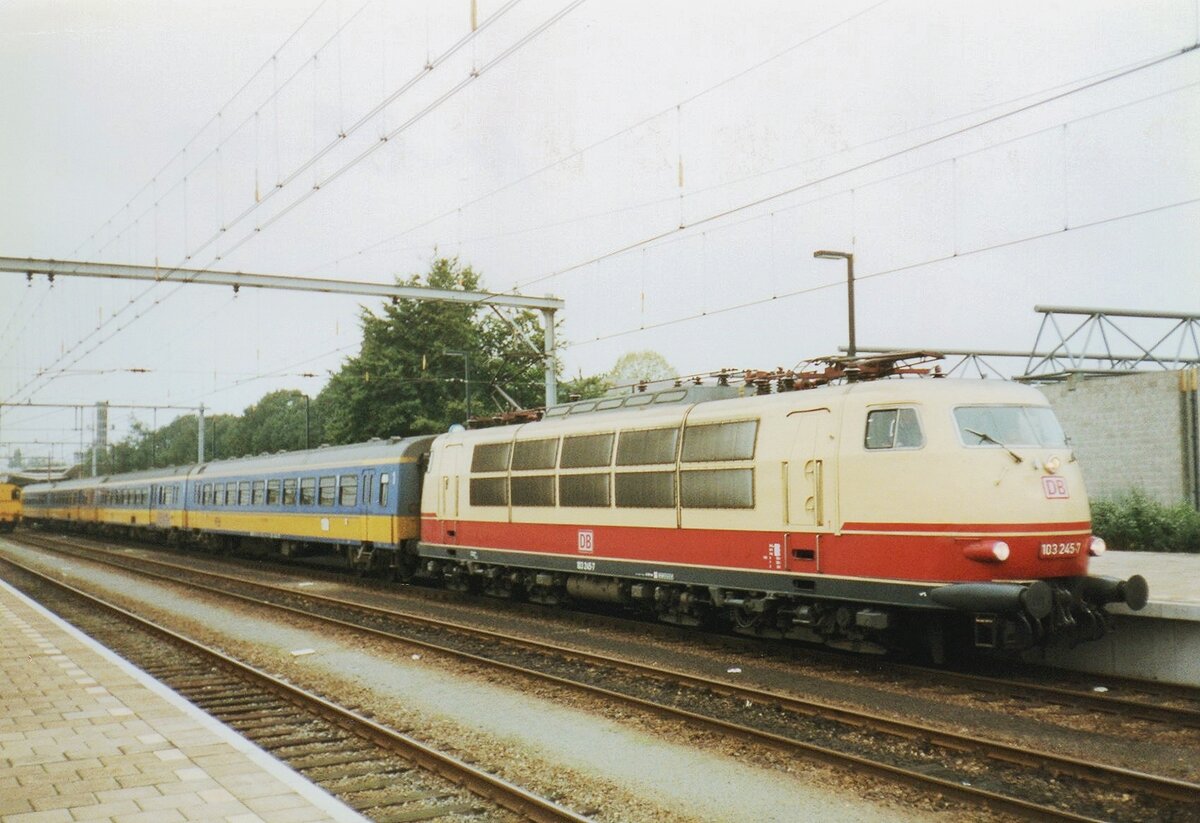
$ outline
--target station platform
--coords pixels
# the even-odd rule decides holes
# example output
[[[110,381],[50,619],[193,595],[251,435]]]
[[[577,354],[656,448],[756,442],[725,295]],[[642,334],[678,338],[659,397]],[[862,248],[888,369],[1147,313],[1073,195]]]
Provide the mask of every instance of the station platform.
[[[307,823],[311,821],[363,821],[363,817],[154,680],[0,580],[0,822],[9,823],[74,823],[78,821],[117,821],[121,823],[179,823],[183,821],[220,821],[224,823]]]
[[[1150,600],[1142,610],[1135,612],[1122,604],[1111,604],[1107,608],[1113,616],[1114,632],[1101,640],[1073,648],[1033,652],[1026,659],[1058,667],[1092,673],[1200,687],[1200,554],[1111,551],[1089,562],[1089,574],[1125,579],[1135,574],[1141,574],[1148,581]]]

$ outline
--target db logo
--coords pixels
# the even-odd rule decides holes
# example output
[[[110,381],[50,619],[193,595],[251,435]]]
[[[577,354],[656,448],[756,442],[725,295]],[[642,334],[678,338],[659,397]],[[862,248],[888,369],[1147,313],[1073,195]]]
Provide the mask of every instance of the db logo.
[[[578,533],[578,551],[582,553],[592,553],[594,550],[594,533],[590,530],[580,530]]]
[[[1042,483],[1044,491],[1045,497],[1049,499],[1065,499],[1070,497],[1067,485],[1064,478],[1047,476],[1042,478]]]

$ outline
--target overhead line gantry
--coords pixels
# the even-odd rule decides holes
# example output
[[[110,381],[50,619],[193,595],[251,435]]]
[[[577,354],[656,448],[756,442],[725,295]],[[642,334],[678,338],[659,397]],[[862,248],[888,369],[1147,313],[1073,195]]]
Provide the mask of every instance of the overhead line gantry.
[[[339,280],[232,271],[223,271],[45,259],[0,257],[0,272],[24,273],[29,279],[38,274],[54,277],[80,277],[232,287],[236,293],[243,287],[342,295],[447,302],[484,306],[539,310],[544,323],[545,398],[547,407],[557,402],[556,364],[554,323],[555,312],[565,307],[564,300],[552,297],[535,297],[513,294],[464,291],[350,280]]]

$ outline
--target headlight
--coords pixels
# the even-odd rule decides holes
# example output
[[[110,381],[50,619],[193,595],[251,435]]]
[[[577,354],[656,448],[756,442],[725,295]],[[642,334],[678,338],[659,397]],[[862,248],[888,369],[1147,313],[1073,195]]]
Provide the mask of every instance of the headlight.
[[[1006,542],[995,540],[976,541],[963,547],[964,556],[974,561],[988,563],[996,563],[1006,561],[1010,555],[1010,548]]]
[[[1061,467],[1062,463],[1059,457],[1054,456],[1045,461],[1044,466],[1045,471],[1050,474],[1055,474]]]
[[[1089,546],[1089,555],[1098,557],[1102,555],[1107,551],[1106,542],[1101,538],[1097,536],[1092,536]]]

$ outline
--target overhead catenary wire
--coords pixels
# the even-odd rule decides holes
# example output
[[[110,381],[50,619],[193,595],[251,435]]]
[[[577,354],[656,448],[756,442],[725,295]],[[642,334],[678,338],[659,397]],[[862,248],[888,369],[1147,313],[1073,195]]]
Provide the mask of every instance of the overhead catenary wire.
[[[1113,216],[984,246],[966,251],[957,252],[874,272],[855,273],[855,283],[863,281],[914,270],[935,264],[942,263],[1035,241],[1061,236],[1068,232],[1075,232],[1200,203],[1198,197]],[[574,348],[652,330],[768,304],[774,301],[836,288],[845,288],[845,280],[839,280],[742,302],[607,334],[601,335],[582,341],[564,343],[563,348]]]
[[[130,204],[149,188],[155,185],[158,177],[170,167],[186,148],[200,138],[220,113],[229,107],[277,57],[280,52],[288,46],[330,0],[321,0],[314,8],[273,53],[233,94],[217,112],[204,123],[192,138],[184,144],[184,149],[177,152],[127,201],[125,205],[106,220],[104,225],[108,225],[124,209],[129,208]],[[92,240],[99,231],[99,229],[73,249],[72,256],[78,255],[85,245]]]
[[[195,253],[205,248],[221,235],[223,231],[218,231],[173,267],[164,268],[161,279],[148,287],[136,298],[116,311],[101,326],[84,336],[49,365],[52,369],[65,357],[92,338],[107,325],[130,310],[134,303],[144,298],[164,282],[173,282],[185,285],[189,280],[175,280],[170,276],[192,259]],[[499,19],[500,15],[518,4],[521,0],[510,0],[507,4],[480,23],[477,29],[465,36],[455,43],[434,63],[434,67],[445,62],[446,58],[462,49],[470,39],[477,36]],[[511,46],[503,52],[501,58],[495,58],[488,64],[490,68],[513,54],[521,46],[525,45],[555,22],[582,4],[586,0],[576,0],[567,7],[536,28],[533,32],[521,38],[515,47]],[[260,202],[253,204],[230,222],[229,226],[236,225],[264,202],[284,188],[288,182],[295,179],[327,152],[327,148],[322,150],[299,167],[286,180],[282,180],[262,198]],[[423,70],[417,74],[397,92],[390,96],[390,100],[395,100],[403,90],[409,89],[417,82],[431,72],[432,68]],[[226,254],[236,249],[260,233],[266,225],[259,226],[225,250]],[[179,292],[178,286],[148,308],[134,315],[134,319],[140,317],[159,303]],[[350,163],[342,167],[330,177],[330,181],[346,171],[351,166],[371,152],[366,152]],[[114,336],[110,334],[68,365],[72,365]],[[33,380],[17,389],[8,399],[18,396],[31,387]],[[320,186],[316,186],[300,198],[306,200],[320,190]],[[368,122],[369,117],[365,116],[352,126],[353,131]],[[220,254],[199,270],[205,271],[221,259]],[[439,98],[438,105],[451,98],[452,94],[447,94]],[[393,130],[392,134],[398,134],[406,128],[408,123]],[[467,84],[461,83],[454,87],[454,92],[460,91]],[[424,110],[425,114],[437,107],[432,105]],[[372,151],[380,147],[382,142],[372,145]],[[376,113],[382,110],[378,105],[371,111]],[[331,145],[340,145],[341,141],[337,140]],[[128,323],[120,327],[118,331],[127,327]],[[478,77],[478,71],[469,80]],[[288,211],[298,204],[293,204]]]
[[[548,280],[655,242],[680,232],[685,232],[720,220],[731,215],[769,203],[840,177],[874,166],[980,128],[1048,104],[1072,95],[1189,54],[1197,50],[1197,46],[1187,46],[1157,59],[1053,95],[965,126],[959,127],[911,146],[896,150],[857,164],[721,210],[693,220],[687,225],[670,228],[645,238],[549,273],[537,276],[518,283],[514,291]]]

